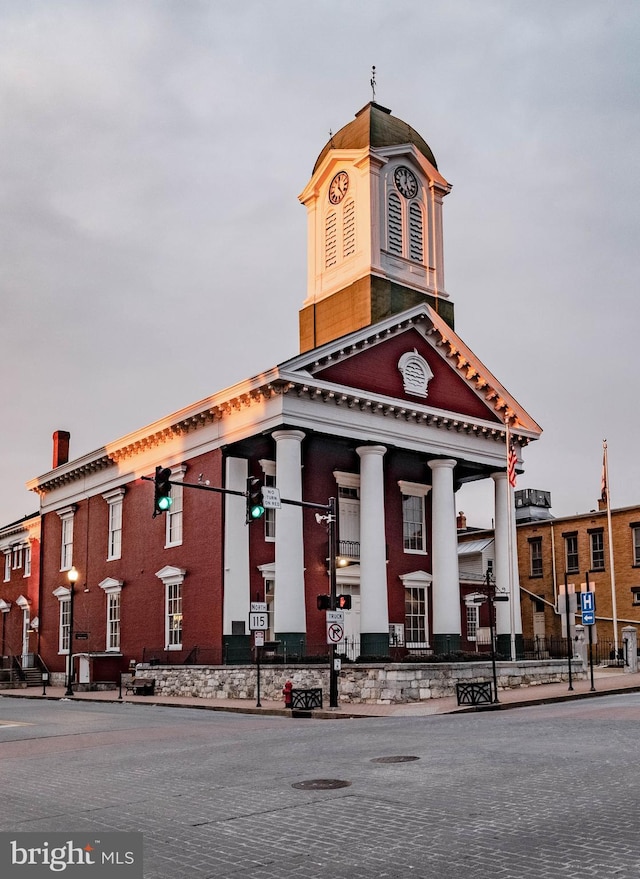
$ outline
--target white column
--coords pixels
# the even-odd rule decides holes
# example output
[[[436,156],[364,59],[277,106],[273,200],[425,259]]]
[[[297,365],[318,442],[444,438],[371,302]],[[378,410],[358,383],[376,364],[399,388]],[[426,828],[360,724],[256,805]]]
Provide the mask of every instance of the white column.
[[[303,535],[303,508],[294,505],[284,504],[276,512],[274,625],[275,637],[304,635],[306,628]],[[276,443],[276,481],[281,497],[291,500],[302,500],[302,459],[301,444],[305,434],[300,431],[275,431],[272,436]],[[290,640],[295,643],[295,637]]]
[[[522,635],[522,629],[516,534],[514,505],[509,503],[509,493],[511,489],[506,472],[497,472],[492,474],[495,490],[495,579],[497,591],[509,593],[509,602],[497,602],[496,607],[496,635],[510,635],[513,623],[514,635]]]
[[[453,483],[453,471],[457,462],[452,459],[435,459],[427,462],[432,474],[432,528],[433,622],[434,646],[437,652],[460,648],[461,626],[460,593],[458,558],[457,529]]]
[[[225,508],[224,554],[225,560],[223,602],[223,634],[231,636],[232,632],[232,621],[244,621],[248,635],[248,618],[250,598],[249,555],[249,529],[245,524],[245,498],[226,494],[224,498]],[[225,484],[227,488],[237,491],[245,492],[248,469],[246,458],[227,457],[225,464]]]
[[[388,610],[385,517],[385,503],[383,461],[386,448],[382,446],[363,446],[355,449],[360,458],[360,576],[361,610],[360,623],[362,652],[372,654],[388,652],[389,615]]]

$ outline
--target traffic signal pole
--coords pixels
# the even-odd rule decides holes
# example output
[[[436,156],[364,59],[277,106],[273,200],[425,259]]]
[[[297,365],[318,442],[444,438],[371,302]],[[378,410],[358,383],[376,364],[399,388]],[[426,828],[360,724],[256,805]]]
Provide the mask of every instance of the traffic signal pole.
[[[337,598],[337,587],[336,566],[338,533],[337,528],[337,507],[336,498],[330,497],[327,505],[281,498],[280,503],[321,511],[327,524],[329,551],[329,582],[331,607],[335,609]],[[189,488],[243,497],[249,500],[251,496],[251,489],[248,480],[246,492],[223,488],[200,483],[186,483],[182,481],[167,479],[163,483]],[[330,655],[331,662],[330,671],[330,687],[329,700],[331,708],[338,708],[338,687],[339,673],[337,667],[336,645],[332,643]],[[142,480],[156,482],[155,477],[141,476]]]

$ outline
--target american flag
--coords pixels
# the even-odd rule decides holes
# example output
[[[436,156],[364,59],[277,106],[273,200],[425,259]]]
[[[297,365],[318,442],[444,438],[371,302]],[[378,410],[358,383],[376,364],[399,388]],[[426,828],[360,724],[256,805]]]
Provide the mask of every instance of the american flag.
[[[516,485],[516,473],[517,455],[513,446],[510,443],[507,458],[507,471],[509,483],[514,489]]]
[[[606,468],[606,451],[603,455],[603,461],[601,479],[601,500],[606,503],[607,501],[607,482],[606,475],[607,477]]]

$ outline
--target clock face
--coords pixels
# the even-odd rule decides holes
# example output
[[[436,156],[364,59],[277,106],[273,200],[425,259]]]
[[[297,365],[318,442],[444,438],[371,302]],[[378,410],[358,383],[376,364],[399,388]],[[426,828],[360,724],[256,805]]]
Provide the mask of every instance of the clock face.
[[[346,194],[349,184],[349,179],[346,171],[341,171],[335,175],[330,184],[328,196],[331,203],[335,205],[339,204]]]
[[[413,198],[417,195],[418,189],[418,182],[415,176],[411,170],[404,166],[400,166],[394,170],[394,178],[396,186],[402,195],[407,198]]]

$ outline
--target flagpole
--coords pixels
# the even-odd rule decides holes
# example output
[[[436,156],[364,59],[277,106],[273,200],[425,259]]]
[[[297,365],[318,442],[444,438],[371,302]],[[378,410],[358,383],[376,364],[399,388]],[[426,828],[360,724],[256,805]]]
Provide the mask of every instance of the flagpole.
[[[511,443],[508,417],[505,418],[506,434],[507,482],[507,506],[508,528],[507,534],[508,550],[508,589],[510,608],[510,633],[511,661],[515,662],[517,658],[515,628],[514,586],[513,577],[514,572],[513,535],[513,495],[514,485],[511,474]]]
[[[608,462],[608,448],[606,438],[603,442],[603,493],[607,508],[608,537],[609,547],[610,576],[611,588],[612,612],[614,639],[615,658],[618,659],[618,651],[619,647],[618,636],[617,602],[616,593],[613,543],[612,534],[612,522],[609,483]]]

